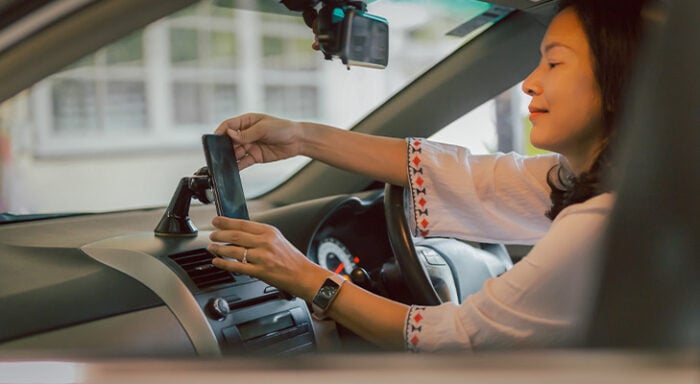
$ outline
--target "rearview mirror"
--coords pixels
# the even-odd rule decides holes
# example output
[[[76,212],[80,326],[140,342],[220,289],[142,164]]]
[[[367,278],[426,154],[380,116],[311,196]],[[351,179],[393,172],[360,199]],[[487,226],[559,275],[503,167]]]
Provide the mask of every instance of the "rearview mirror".
[[[384,69],[388,63],[388,23],[386,19],[350,8],[345,10],[339,8],[323,7],[319,13],[318,18],[318,38],[321,50],[324,54],[326,59],[330,60],[335,56],[339,57],[345,66],[359,66]]]

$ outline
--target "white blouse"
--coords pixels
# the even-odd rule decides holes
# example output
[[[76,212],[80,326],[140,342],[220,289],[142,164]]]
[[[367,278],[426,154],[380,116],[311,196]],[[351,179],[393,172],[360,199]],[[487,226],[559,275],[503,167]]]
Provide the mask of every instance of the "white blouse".
[[[430,351],[442,349],[470,350],[573,345],[583,336],[590,307],[595,294],[594,273],[597,263],[597,247],[614,199],[612,194],[606,193],[566,208],[552,222],[544,215],[550,204],[547,172],[562,159],[558,154],[527,157],[516,154],[471,155],[466,148],[410,138],[408,142],[408,171],[411,187],[409,207],[414,235],[451,237],[491,243],[534,244],[530,252],[509,271],[498,277],[487,280],[480,291],[466,298],[462,304],[448,303],[433,307],[412,306],[408,313],[404,331],[406,347],[414,351]]]

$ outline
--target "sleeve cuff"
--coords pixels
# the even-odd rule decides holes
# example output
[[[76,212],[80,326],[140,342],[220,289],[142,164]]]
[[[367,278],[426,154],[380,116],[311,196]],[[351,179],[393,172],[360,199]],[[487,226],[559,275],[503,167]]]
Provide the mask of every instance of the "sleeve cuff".
[[[429,192],[426,183],[423,164],[423,139],[407,138],[408,175],[409,183],[409,217],[413,218],[409,222],[414,236],[428,237],[430,233],[431,225],[429,214]]]
[[[410,307],[407,316],[404,336],[405,348],[410,351],[415,352],[420,352],[420,346],[423,329],[422,321],[424,317],[423,312],[426,307],[414,305]]]

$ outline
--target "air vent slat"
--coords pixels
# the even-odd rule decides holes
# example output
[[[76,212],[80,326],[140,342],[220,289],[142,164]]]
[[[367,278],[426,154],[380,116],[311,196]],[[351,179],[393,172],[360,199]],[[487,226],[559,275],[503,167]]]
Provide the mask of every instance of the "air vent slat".
[[[196,286],[200,289],[204,289],[220,285],[229,284],[235,282],[235,279],[231,273],[217,268],[210,264],[213,256],[204,249],[196,250],[170,255],[169,258],[177,263],[187,274]]]

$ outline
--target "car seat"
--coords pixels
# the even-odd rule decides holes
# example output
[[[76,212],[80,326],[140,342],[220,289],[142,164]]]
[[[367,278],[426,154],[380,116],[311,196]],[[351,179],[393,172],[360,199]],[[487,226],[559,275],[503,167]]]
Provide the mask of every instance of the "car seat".
[[[700,346],[700,48],[700,25],[697,17],[700,13],[700,2],[693,0],[678,0],[659,4],[667,5],[661,18],[656,18],[641,54],[640,66],[636,72],[621,127],[623,132],[617,202],[611,214],[610,225],[605,241],[600,288],[591,320],[588,345],[592,347],[658,349],[692,349]],[[644,15],[659,16],[652,8]]]

